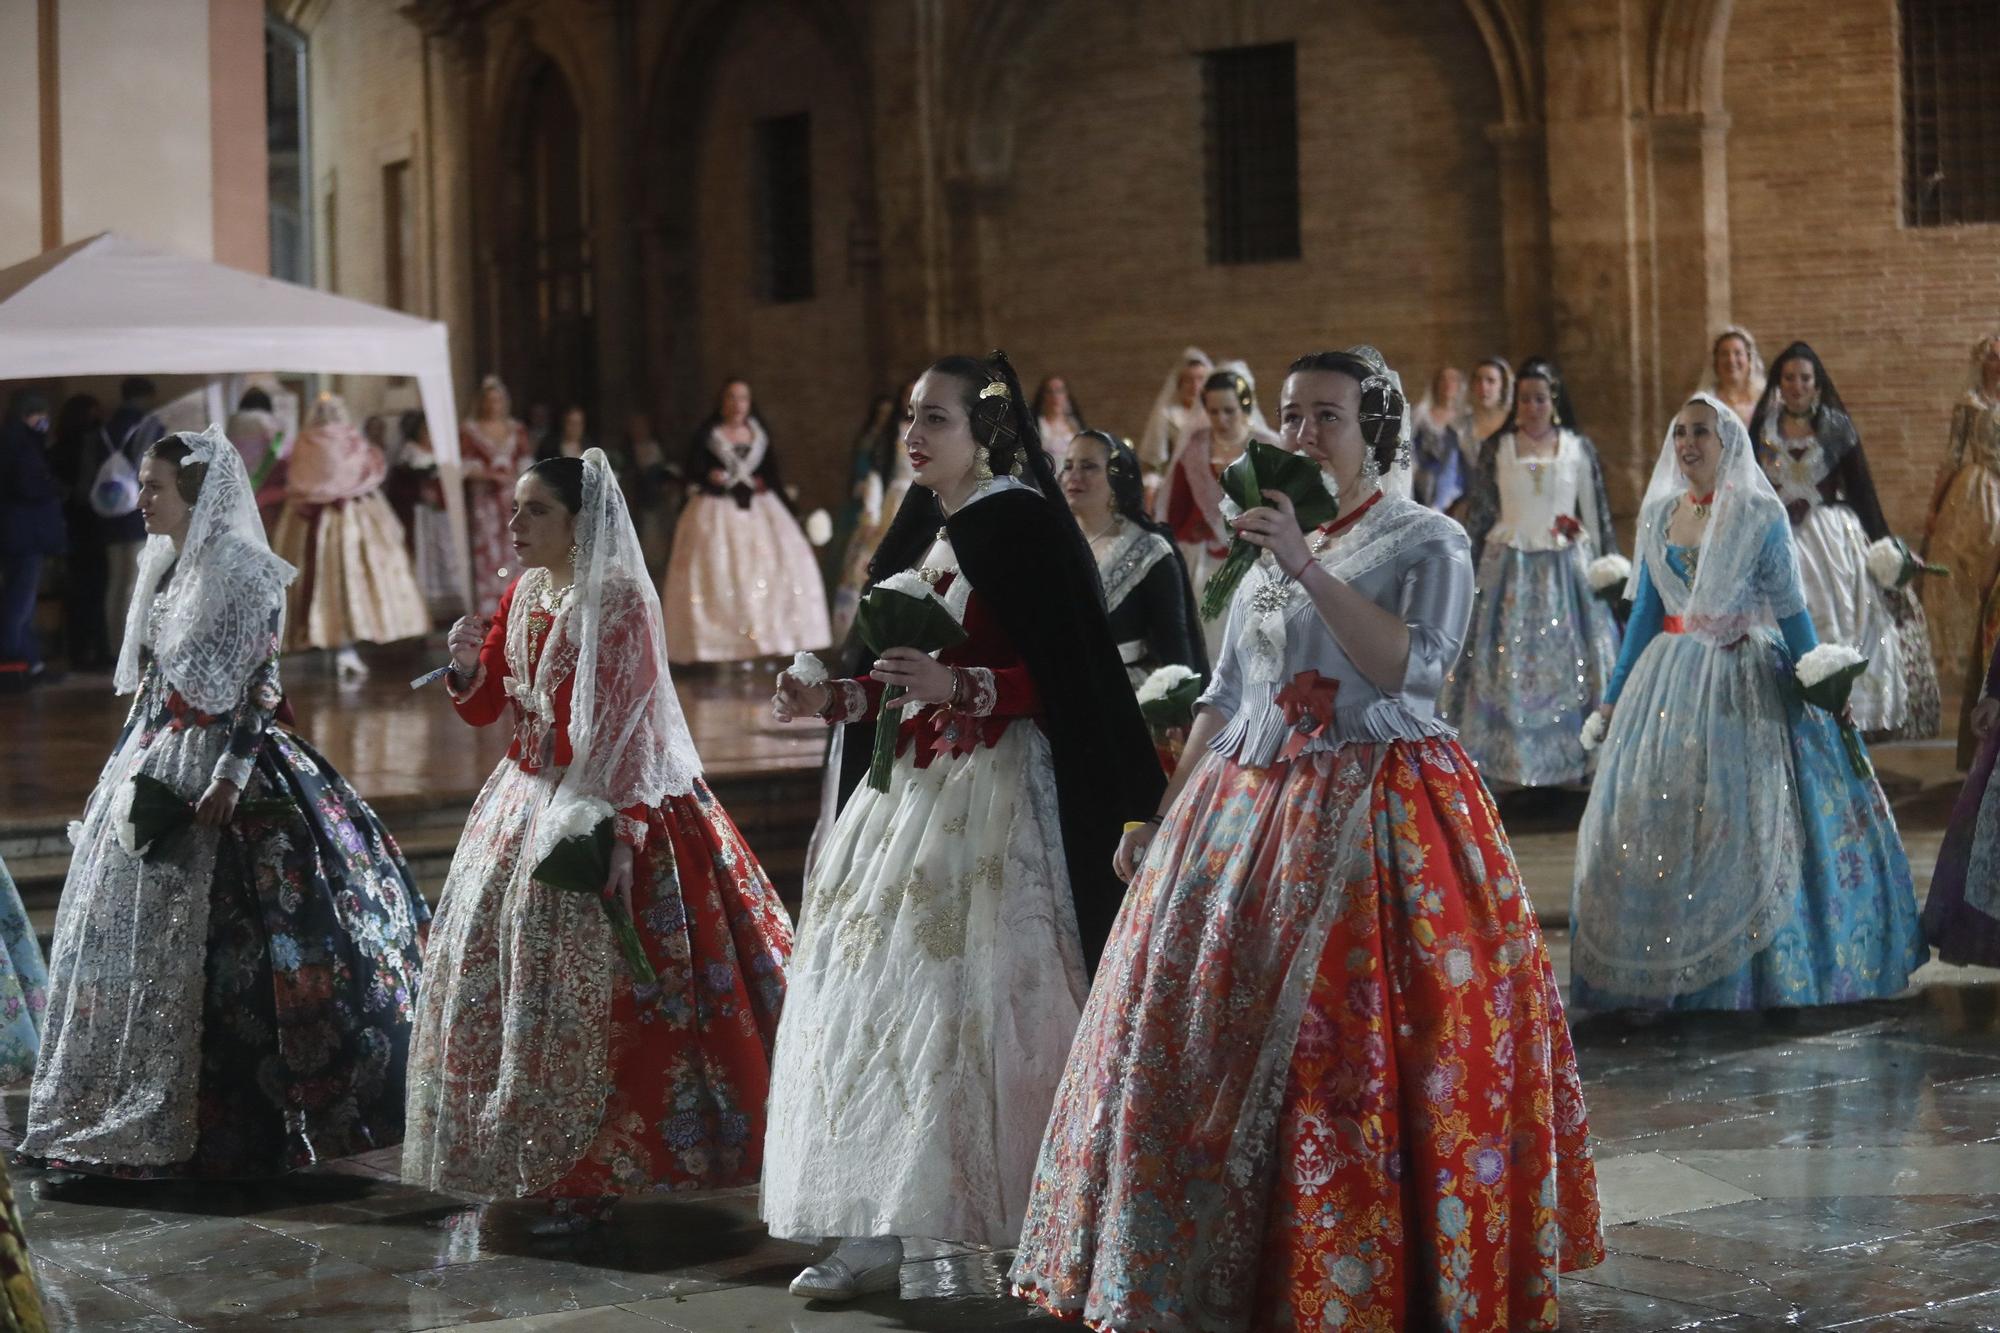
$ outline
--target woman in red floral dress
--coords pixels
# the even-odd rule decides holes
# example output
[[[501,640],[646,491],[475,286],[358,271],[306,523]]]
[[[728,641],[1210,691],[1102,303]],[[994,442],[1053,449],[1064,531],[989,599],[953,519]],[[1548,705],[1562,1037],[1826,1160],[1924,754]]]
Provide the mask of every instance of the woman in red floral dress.
[[[534,465],[515,486],[514,547],[526,572],[504,593],[492,625],[470,616],[453,628],[450,686],[456,708],[474,726],[510,717],[515,741],[475,803],[440,899],[412,1046],[404,1177],[415,1183],[496,1197],[546,1197],[555,1206],[538,1231],[576,1230],[602,1217],[620,1194],[752,1184],[759,1176],[770,1059],[791,947],[790,925],[769,881],[703,779],[668,673],[660,610],[619,486],[599,449]],[[532,876],[556,841],[596,826],[611,818],[615,838],[604,895],[624,898],[659,985],[638,984],[621,958],[599,895],[555,889]]]
[[[1058,1315],[1135,1333],[1291,1328],[1509,1330],[1555,1328],[1558,1273],[1600,1261],[1603,1249],[1580,1083],[1552,969],[1492,800],[1434,704],[1466,630],[1473,584],[1465,533],[1454,522],[1382,487],[1382,472],[1409,465],[1407,412],[1399,382],[1372,347],[1300,358],[1284,386],[1283,442],[1317,461],[1342,500],[1339,519],[1302,535],[1283,494],[1236,519],[1236,530],[1269,552],[1236,594],[1215,678],[1204,697],[1161,817],[1130,829],[1117,857],[1132,884],[1104,955],[1044,1140],[1013,1279],[1018,1293]]]

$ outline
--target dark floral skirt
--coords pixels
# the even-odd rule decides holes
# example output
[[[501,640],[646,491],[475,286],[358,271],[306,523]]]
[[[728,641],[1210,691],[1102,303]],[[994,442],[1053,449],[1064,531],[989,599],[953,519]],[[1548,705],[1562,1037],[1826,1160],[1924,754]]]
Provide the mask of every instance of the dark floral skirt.
[[[204,992],[197,1142],[191,1158],[165,1167],[48,1161],[54,1167],[130,1179],[263,1177],[401,1143],[409,1030],[421,975],[423,931],[430,914],[390,833],[350,785],[302,737],[270,728],[243,796],[244,802],[284,799],[283,813],[238,816],[220,841],[211,893]]]

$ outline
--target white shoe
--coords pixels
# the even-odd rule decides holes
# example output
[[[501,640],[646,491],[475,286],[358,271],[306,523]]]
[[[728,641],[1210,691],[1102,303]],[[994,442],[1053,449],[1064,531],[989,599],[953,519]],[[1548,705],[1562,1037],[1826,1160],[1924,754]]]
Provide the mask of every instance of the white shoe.
[[[903,1246],[899,1236],[846,1238],[826,1260],[802,1270],[789,1287],[793,1295],[808,1299],[832,1302],[846,1302],[870,1293],[900,1290],[900,1269],[903,1257]]]
[[[337,679],[342,683],[358,683],[367,679],[370,673],[368,668],[353,646],[349,645],[337,650],[335,662]]]

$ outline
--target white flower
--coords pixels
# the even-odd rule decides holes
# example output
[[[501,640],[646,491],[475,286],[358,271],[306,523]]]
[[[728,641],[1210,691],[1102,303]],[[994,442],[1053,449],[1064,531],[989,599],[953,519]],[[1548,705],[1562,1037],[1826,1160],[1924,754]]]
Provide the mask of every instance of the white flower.
[[[1602,743],[1608,729],[1608,721],[1601,712],[1593,711],[1587,718],[1581,730],[1579,739],[1583,750],[1587,753],[1595,751]]]
[[[536,842],[544,849],[543,856],[559,841],[590,835],[604,821],[612,818],[616,812],[605,800],[574,795],[559,795],[543,815]]]
[[[825,665],[815,654],[805,651],[796,652],[792,664],[785,672],[797,683],[808,688],[826,683],[830,676]]]
[[[804,527],[808,539],[812,545],[818,547],[827,545],[831,541],[833,534],[832,521],[826,509],[820,508],[814,510],[806,519]]]
[[[1811,687],[1867,659],[1853,647],[1836,643],[1823,643],[1801,657],[1795,666],[1795,677],[1801,685]]]
[[[936,598],[935,589],[915,571],[905,570],[888,576],[876,584],[876,589],[895,593],[913,598]]]
[[[1159,668],[1150,674],[1137,691],[1137,701],[1142,704],[1157,702],[1188,681],[1197,677],[1198,673],[1183,665],[1173,664]]]
[[[73,820],[68,822],[66,829],[67,839],[73,848],[81,845],[84,828],[83,821]]]
[[[1629,560],[1621,555],[1612,554],[1599,557],[1589,562],[1586,568],[1587,579],[1593,590],[1601,592],[1612,587],[1626,583],[1632,574]]]
[[[1867,548],[1866,565],[1871,578],[1881,587],[1891,589],[1901,586],[1908,564],[1908,549],[1899,538],[1889,536],[1876,541]]]
[[[1464,986],[1473,979],[1474,971],[1472,960],[1468,950],[1461,948],[1454,948],[1446,952],[1443,960],[1445,973],[1448,981],[1454,986]]]

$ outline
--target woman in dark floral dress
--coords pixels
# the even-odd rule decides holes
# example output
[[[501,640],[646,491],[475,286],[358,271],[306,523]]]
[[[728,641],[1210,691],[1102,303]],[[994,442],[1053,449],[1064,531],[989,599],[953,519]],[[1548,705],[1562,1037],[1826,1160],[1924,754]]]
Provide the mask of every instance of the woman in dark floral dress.
[[[399,1143],[402,1134],[403,1082],[427,911],[389,834],[351,787],[304,739],[272,725],[283,698],[276,662],[286,586],[295,572],[268,549],[239,453],[215,430],[160,440],[141,463],[141,508],[149,534],[114,683],[137,697],[72,842],[75,849],[54,932],[48,1009],[21,1151],[26,1159],[76,1171],[131,1177],[256,1177]],[[193,821],[137,848],[130,808],[137,774],[158,780],[193,804]]]

